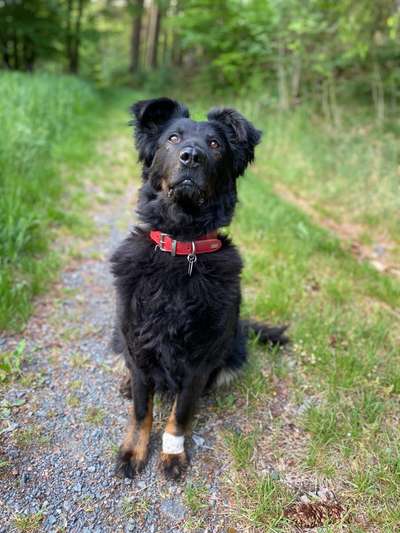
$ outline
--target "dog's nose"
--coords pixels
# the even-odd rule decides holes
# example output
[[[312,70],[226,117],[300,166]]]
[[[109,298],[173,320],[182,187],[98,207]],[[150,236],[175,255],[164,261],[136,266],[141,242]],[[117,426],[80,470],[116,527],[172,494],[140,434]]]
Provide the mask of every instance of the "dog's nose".
[[[197,167],[200,163],[202,156],[202,152],[197,148],[193,146],[189,146],[182,149],[179,155],[179,159],[182,164],[189,167]]]

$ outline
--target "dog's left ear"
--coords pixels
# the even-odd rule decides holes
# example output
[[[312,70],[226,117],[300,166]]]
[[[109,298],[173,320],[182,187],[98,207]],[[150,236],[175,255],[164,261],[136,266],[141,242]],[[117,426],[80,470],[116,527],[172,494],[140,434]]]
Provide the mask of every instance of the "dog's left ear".
[[[183,117],[189,118],[189,111],[185,106],[174,100],[164,97],[160,98],[140,101],[136,103],[131,107],[131,111],[134,117],[133,122],[135,139],[140,161],[144,161],[147,166],[151,165],[157,145],[157,141],[164,128],[171,119]]]
[[[215,108],[210,110],[207,116],[208,120],[212,122],[216,122],[223,127],[225,134],[230,145],[234,156],[234,170],[236,177],[242,175],[247,167],[254,159],[254,150],[256,145],[260,142],[261,138],[262,132],[258,130],[244,117],[240,113],[233,109],[227,108]]]

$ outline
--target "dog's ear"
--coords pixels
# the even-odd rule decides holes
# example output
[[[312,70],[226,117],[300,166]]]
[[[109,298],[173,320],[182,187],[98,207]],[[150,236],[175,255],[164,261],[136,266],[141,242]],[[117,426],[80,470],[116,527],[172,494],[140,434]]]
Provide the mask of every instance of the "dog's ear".
[[[207,116],[208,120],[212,122],[216,122],[222,126],[234,156],[234,172],[236,177],[242,175],[247,167],[254,159],[254,150],[256,145],[260,142],[261,138],[262,132],[256,128],[236,110],[228,108],[215,108],[210,110]]]
[[[131,123],[134,127],[134,133],[140,161],[144,161],[146,165],[150,165],[155,153],[158,138],[169,121],[175,118],[185,117],[189,118],[189,112],[187,108],[178,102],[163,96],[162,98],[140,101],[136,103],[130,108],[134,118]]]

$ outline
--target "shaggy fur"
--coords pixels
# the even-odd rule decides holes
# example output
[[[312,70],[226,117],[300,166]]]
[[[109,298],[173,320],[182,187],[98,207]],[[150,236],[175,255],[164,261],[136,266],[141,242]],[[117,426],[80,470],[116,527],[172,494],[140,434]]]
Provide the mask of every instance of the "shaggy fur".
[[[136,144],[143,167],[143,181],[140,191],[137,211],[140,223],[112,256],[112,266],[117,293],[117,320],[113,342],[116,352],[123,352],[131,375],[130,385],[134,403],[131,437],[124,440],[117,467],[122,474],[131,477],[144,466],[147,455],[148,437],[143,424],[148,418],[153,393],[159,391],[173,393],[176,397],[175,409],[170,418],[168,431],[183,435],[188,429],[196,402],[201,393],[213,382],[240,369],[246,360],[246,339],[249,329],[255,330],[262,342],[284,343],[286,339],[283,335],[284,327],[273,328],[239,321],[239,311],[241,298],[240,281],[242,263],[239,253],[229,238],[219,235],[223,247],[217,252],[198,255],[192,275],[188,276],[188,262],[186,256],[173,256],[156,248],[149,237],[149,229],[157,229],[179,240],[189,241],[230,224],[237,200],[236,180],[253,160],[255,147],[260,141],[261,133],[239,113],[231,109],[213,109],[204,123],[191,121],[186,106],[167,98],[137,102],[132,108]],[[162,465],[166,475],[178,478],[186,466],[187,457],[165,457],[163,453]]]

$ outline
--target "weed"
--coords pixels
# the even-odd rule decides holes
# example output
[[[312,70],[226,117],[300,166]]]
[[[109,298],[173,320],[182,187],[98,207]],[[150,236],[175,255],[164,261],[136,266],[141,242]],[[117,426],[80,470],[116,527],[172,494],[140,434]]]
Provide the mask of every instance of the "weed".
[[[254,452],[255,440],[255,434],[251,433],[247,435],[245,435],[238,431],[237,432],[233,431],[234,432],[227,433],[225,437],[225,442],[233,458],[236,469],[243,469],[248,467],[252,458]]]
[[[17,514],[14,518],[14,524],[17,530],[23,533],[33,533],[40,530],[44,517],[43,513],[39,511],[39,512],[32,514],[21,514],[23,513]]]
[[[90,365],[90,357],[82,354],[77,353],[70,356],[70,365],[74,368],[80,369],[89,367]]]
[[[8,382],[14,380],[18,379],[21,375],[22,367],[23,362],[26,360],[25,350],[26,344],[24,340],[21,340],[18,344],[16,348],[11,352],[6,352],[0,353],[0,383]]]
[[[73,394],[71,394],[67,396],[66,400],[67,406],[75,408],[80,406],[81,401],[79,397]]]
[[[86,411],[85,420],[90,423],[94,425],[101,425],[103,422],[106,415],[106,414],[103,409],[96,407],[89,407]]]
[[[129,519],[130,518],[143,519],[145,514],[149,511],[150,507],[150,501],[144,497],[137,499],[126,496],[122,500],[120,504],[120,508],[121,512],[125,518]]]
[[[197,513],[201,510],[208,507],[208,492],[207,487],[201,484],[188,483],[185,487],[184,492],[185,503],[190,509],[193,513]]]
[[[16,443],[19,448],[27,448],[31,446],[44,446],[50,443],[51,437],[42,427],[36,426],[28,426],[15,432],[15,439]]]

